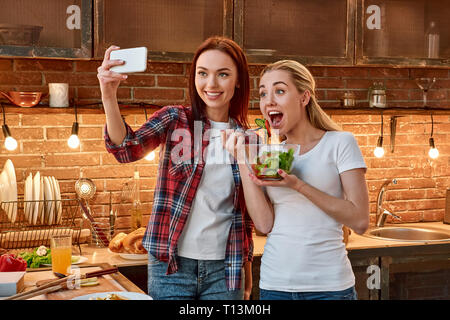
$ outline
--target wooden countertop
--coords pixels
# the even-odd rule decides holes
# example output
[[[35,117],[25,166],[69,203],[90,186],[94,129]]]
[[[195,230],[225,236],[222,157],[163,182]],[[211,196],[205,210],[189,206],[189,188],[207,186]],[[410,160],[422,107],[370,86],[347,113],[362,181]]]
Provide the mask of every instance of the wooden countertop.
[[[106,248],[96,247],[85,245],[81,245],[81,255],[89,259],[81,265],[96,264],[106,263],[112,266],[119,267],[137,266],[142,265],[147,265],[147,258],[142,259],[138,260],[124,259],[120,255],[116,253],[112,253]],[[78,247],[73,247],[74,253],[72,254],[78,254]]]
[[[415,246],[421,246],[443,244],[450,244],[450,241],[446,242],[419,242],[382,240],[356,234],[355,232],[352,232],[347,243],[347,249],[349,252],[367,249],[400,247]],[[90,247],[86,245],[81,245],[82,256],[89,258],[84,264],[94,264],[107,263],[112,266],[121,267],[137,266],[142,265],[147,265],[147,260],[131,260],[125,259],[116,254],[108,252],[108,248]],[[450,225],[443,224],[442,222],[425,222],[423,223],[386,224],[385,227],[390,227],[394,226],[399,227],[421,227],[450,232]],[[264,250],[264,246],[267,238],[264,236],[260,236],[254,235],[254,256],[261,256]],[[74,247],[74,252],[79,249]]]
[[[382,240],[359,235],[352,231],[351,235],[349,236],[349,240],[346,247],[349,252],[354,251],[368,249],[413,246],[421,246],[443,244],[443,243],[450,244],[450,241],[444,242],[422,242],[400,241]],[[409,227],[426,228],[450,232],[450,226],[441,222],[426,222],[422,223],[415,223],[393,224],[386,224],[385,227]],[[254,256],[261,256],[264,250],[264,246],[267,238],[264,236],[258,236],[254,235]],[[370,226],[369,230],[375,228]]]
[[[146,294],[142,290],[124,276],[118,272],[98,277],[98,285],[94,286],[80,287],[76,287],[71,289],[59,290],[55,292],[43,294],[30,298],[30,300],[69,300],[73,298],[99,292],[136,292]],[[53,274],[51,268],[41,268],[37,269],[30,269],[26,272],[24,280],[24,292],[34,289],[37,282],[41,280],[54,279],[58,279]],[[110,268],[111,266],[107,264],[101,264],[93,266],[80,265],[80,274]]]

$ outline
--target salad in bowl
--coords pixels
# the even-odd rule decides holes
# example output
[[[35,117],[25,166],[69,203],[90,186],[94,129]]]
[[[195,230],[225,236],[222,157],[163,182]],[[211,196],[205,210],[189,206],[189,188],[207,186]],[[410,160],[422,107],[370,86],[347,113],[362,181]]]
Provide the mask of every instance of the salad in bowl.
[[[278,174],[278,170],[281,169],[289,174],[292,168],[294,157],[294,155],[299,153],[300,145],[294,144],[249,144],[245,146],[245,160],[248,167],[258,179],[265,180],[282,180],[281,176]]]

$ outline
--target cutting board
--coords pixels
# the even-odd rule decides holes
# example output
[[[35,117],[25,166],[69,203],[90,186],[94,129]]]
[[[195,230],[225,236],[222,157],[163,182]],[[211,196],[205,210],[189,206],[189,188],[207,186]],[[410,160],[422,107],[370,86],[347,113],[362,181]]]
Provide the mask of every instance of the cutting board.
[[[106,275],[98,277],[99,285],[94,286],[82,287],[75,289],[67,289],[41,295],[32,298],[29,300],[69,300],[76,297],[99,292],[124,291],[130,291],[143,292],[137,288],[137,290],[133,289],[134,285],[122,275],[118,274],[120,276]],[[42,280],[56,278],[50,269],[45,271],[29,272],[26,275],[25,283],[26,291],[34,288],[34,285],[37,281]],[[84,274],[88,272],[97,271],[103,268],[96,266],[92,267],[81,268],[81,274]]]

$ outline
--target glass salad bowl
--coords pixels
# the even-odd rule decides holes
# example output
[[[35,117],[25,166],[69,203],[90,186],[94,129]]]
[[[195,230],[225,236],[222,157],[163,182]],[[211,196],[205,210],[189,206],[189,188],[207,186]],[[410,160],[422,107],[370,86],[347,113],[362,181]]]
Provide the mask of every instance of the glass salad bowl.
[[[245,159],[247,167],[251,170],[256,177],[261,180],[281,180],[282,178],[278,173],[278,169],[281,169],[287,173],[291,171],[295,154],[298,154],[300,150],[300,145],[294,144],[247,144],[245,147]]]

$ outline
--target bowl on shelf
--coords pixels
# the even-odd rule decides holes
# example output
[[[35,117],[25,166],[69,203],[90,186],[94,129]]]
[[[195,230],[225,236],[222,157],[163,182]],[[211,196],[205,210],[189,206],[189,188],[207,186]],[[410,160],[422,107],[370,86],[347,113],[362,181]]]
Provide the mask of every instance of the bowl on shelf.
[[[247,167],[251,170],[256,177],[261,180],[281,180],[282,178],[278,173],[278,169],[281,169],[287,173],[291,171],[295,154],[298,154],[300,150],[300,145],[294,144],[247,144],[245,147],[245,159]]]
[[[2,95],[14,104],[21,107],[32,107],[38,104],[42,98],[46,96],[46,94],[39,92],[14,91],[10,91],[7,93],[0,91],[1,96]]]
[[[33,46],[37,44],[39,40],[40,34],[43,28],[42,26],[25,25],[17,24],[0,24],[0,45],[6,45],[29,46]]]

